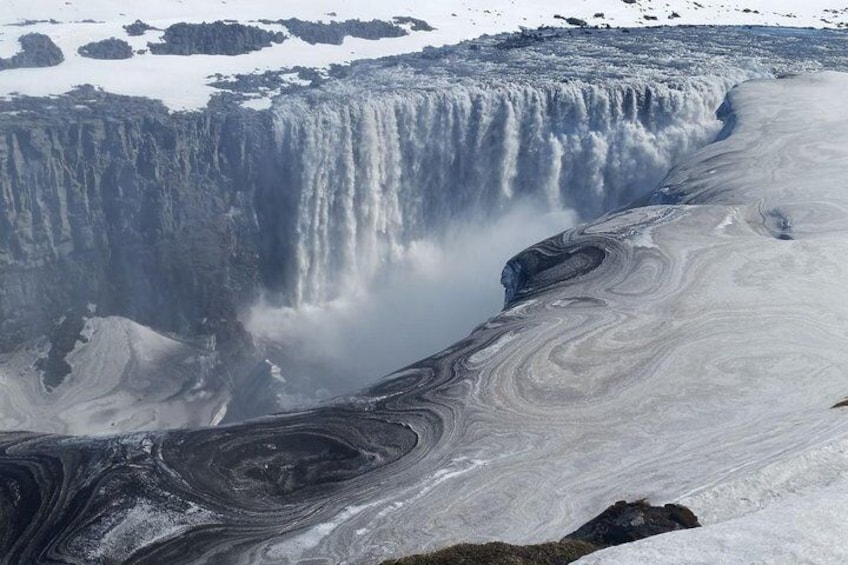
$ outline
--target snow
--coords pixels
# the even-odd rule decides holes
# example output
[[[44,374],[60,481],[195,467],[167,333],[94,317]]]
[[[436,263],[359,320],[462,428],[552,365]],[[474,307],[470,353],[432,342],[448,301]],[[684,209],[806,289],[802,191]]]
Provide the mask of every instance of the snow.
[[[616,27],[673,24],[765,25],[835,27],[848,22],[847,9],[826,0],[768,2],[760,0],[742,0],[732,3],[721,0],[675,0],[665,3],[641,0],[633,5],[614,0],[560,2],[553,0],[522,2],[515,0],[480,0],[415,2],[411,0],[389,1],[290,0],[284,3],[261,0],[213,3],[207,0],[153,1],[132,4],[115,0],[84,1],[46,0],[4,0],[0,6],[0,56],[9,56],[18,51],[18,37],[33,32],[48,34],[63,51],[66,61],[54,68],[6,70],[0,74],[0,97],[20,93],[41,96],[61,94],[80,84],[91,84],[117,94],[144,96],[160,100],[173,110],[204,108],[215,89],[209,85],[211,76],[219,73],[226,76],[301,66],[323,68],[331,64],[422,50],[426,46],[451,44],[478,36],[545,25],[568,26],[560,17],[578,17],[592,24],[609,24]],[[137,51],[161,37],[160,31],[150,31],[139,37],[128,37],[122,27],[139,19],[161,30],[174,23],[231,20],[281,31],[283,26],[255,24],[258,19],[278,20],[293,17],[311,21],[390,20],[396,16],[410,16],[427,21],[436,31],[414,31],[405,37],[375,40],[347,38],[342,45],[310,45],[293,37],[282,43],[248,54],[233,57],[198,55],[187,57],[144,54],[122,61],[89,60],[77,54],[77,49],[88,42],[114,37],[128,41]],[[249,107],[266,108],[269,102],[250,100]],[[25,26],[14,25],[25,21],[52,20],[60,23],[43,22]],[[656,16],[658,20],[645,20],[646,15]],[[603,13],[605,18],[593,18],[596,13]],[[669,19],[673,11],[681,17]]]
[[[225,415],[228,397],[220,384],[206,374],[203,357],[211,353],[161,334],[124,317],[88,318],[81,334],[87,341],[77,341],[76,347],[65,358],[73,370],[54,390],[48,391],[41,385],[41,374],[35,367],[36,360],[46,355],[49,345],[32,344],[0,356],[0,379],[4,393],[0,401],[0,429],[93,435],[143,429],[156,429],[216,424]]]
[[[844,256],[845,213],[812,214],[845,201],[840,177],[846,161],[845,102],[842,93],[848,85],[848,75],[824,74],[775,82],[750,82],[732,94],[735,106],[744,110],[729,142],[748,149],[737,155],[722,142],[704,152],[700,159],[706,164],[712,156],[721,155],[721,167],[705,167],[696,161],[670,180],[684,182],[710,175],[708,193],[728,181],[731,189],[725,196],[715,192],[711,202],[736,200],[744,192],[746,200],[761,194],[760,211],[778,204],[798,241],[783,241],[789,246],[779,255],[750,252],[727,260],[748,262],[748,275],[726,281],[728,301],[753,297],[740,287],[754,285],[772,294],[784,294],[785,323],[796,327],[773,343],[785,346],[785,355],[766,354],[737,327],[728,346],[757,360],[768,376],[739,387],[755,389],[761,398],[745,407],[749,420],[762,429],[758,446],[753,444],[746,461],[733,464],[721,457],[702,459],[705,466],[713,468],[714,479],[697,488],[671,497],[693,509],[701,518],[704,528],[670,534],[599,552],[580,561],[587,564],[698,563],[845,563],[848,553],[843,541],[848,534],[844,513],[848,488],[844,470],[848,464],[848,423],[844,409],[828,409],[844,395],[845,381],[841,363],[831,365],[830,357],[840,349],[837,336],[844,335],[845,300],[837,282],[843,279],[845,268],[834,259]],[[726,236],[748,230],[768,235],[755,225],[766,217],[761,212],[759,221],[737,208],[729,208],[736,220],[719,223]],[[726,419],[715,419],[721,446],[736,443],[740,437],[726,433]],[[771,318],[779,326],[778,311],[754,308],[755,317]],[[779,411],[783,415],[766,426],[765,421]],[[796,313],[793,302],[808,305]],[[766,333],[776,336],[776,327]]]
[[[825,565],[848,562],[848,547],[843,543],[848,530],[844,525],[844,510],[848,501],[844,482],[833,487],[808,489],[800,493],[787,495],[760,511],[704,528],[675,532],[597,552],[578,561],[580,565],[651,565],[684,563],[694,565],[807,564]]]

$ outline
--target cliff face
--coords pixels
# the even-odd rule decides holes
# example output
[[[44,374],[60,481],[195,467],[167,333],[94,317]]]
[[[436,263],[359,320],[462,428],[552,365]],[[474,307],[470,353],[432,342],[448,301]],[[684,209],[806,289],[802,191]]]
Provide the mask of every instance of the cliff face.
[[[97,315],[120,315],[155,329],[187,335],[242,336],[234,322],[239,305],[253,302],[260,290],[289,305],[324,302],[371,281],[417,239],[440,236],[449,226],[476,219],[488,221],[522,203],[546,209],[570,208],[586,219],[622,205],[652,188],[675,162],[710,141],[721,127],[713,113],[732,84],[768,73],[761,63],[728,55],[722,45],[751,46],[751,39],[734,31],[706,30],[704,44],[718,47],[688,51],[684,67],[667,66],[661,46],[634,33],[606,34],[602,40],[555,30],[540,30],[334,69],[311,86],[290,86],[268,111],[252,111],[219,99],[201,112],[169,114],[160,103],[82,89],[64,97],[0,102],[0,352],[31,337],[46,334],[63,312],[98,305]],[[805,69],[809,62],[789,62],[780,36],[759,35],[754,52],[782,70]],[[828,35],[826,51],[798,52],[797,57],[838,61],[843,37]],[[226,96],[247,98],[270,90],[247,81]],[[664,30],[661,35],[671,44],[687,39],[683,30]],[[606,61],[607,72],[598,77],[598,61]]]
[[[0,351],[47,332],[65,311],[96,305],[98,315],[121,315],[160,331],[232,337],[238,306],[253,302],[261,289],[291,305],[335,299],[353,281],[368,281],[414,240],[434,234],[468,218],[493,218],[522,200],[556,208],[567,206],[588,214],[624,202],[656,182],[675,159],[711,138],[719,125],[712,114],[730,80],[718,77],[672,89],[660,84],[613,82],[594,87],[577,84],[509,85],[493,91],[467,85],[436,93],[365,93],[352,99],[328,90],[326,100],[295,97],[277,103],[273,111],[251,111],[220,101],[202,112],[170,114],[155,102],[82,90],[63,98],[18,100],[0,107]]]
[[[65,59],[61,50],[48,36],[38,33],[30,33],[20,37],[19,41],[21,49],[18,53],[8,58],[0,58],[0,71],[11,69],[33,67],[49,67],[58,65]]]
[[[261,277],[257,220],[254,216],[252,200],[268,192],[274,181],[273,137],[269,120],[261,113],[234,110],[170,115],[157,104],[82,91],[51,106],[31,100],[29,106],[0,118],[0,347],[7,349],[29,337],[44,333],[67,308],[96,304],[99,314],[124,316],[162,330],[184,333],[215,333],[222,324],[235,319],[237,298],[250,299]]]

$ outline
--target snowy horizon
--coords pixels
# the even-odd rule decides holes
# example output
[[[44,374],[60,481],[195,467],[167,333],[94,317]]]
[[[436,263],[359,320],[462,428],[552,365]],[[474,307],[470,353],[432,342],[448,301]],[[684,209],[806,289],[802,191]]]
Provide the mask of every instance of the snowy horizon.
[[[53,68],[5,70],[0,81],[0,97],[11,97],[18,93],[34,96],[56,96],[85,83],[112,93],[161,99],[171,110],[195,110],[205,107],[217,89],[212,85],[218,78],[300,67],[325,69],[330,65],[419,51],[428,47],[440,47],[487,35],[548,26],[577,29],[566,21],[567,17],[584,21],[588,26],[637,27],[694,25],[809,27],[834,30],[848,26],[848,8],[836,8],[827,0],[769,2],[764,0],[739,0],[729,3],[724,0],[676,0],[656,5],[650,0],[628,3],[617,0],[564,2],[551,0],[518,3],[513,0],[479,0],[416,2],[408,0],[388,2],[358,1],[340,3],[335,0],[271,2],[264,0],[211,3],[206,0],[150,1],[131,5],[115,0],[69,2],[62,0],[5,0],[0,9],[0,57],[10,57],[19,51],[18,38],[31,32],[49,35],[65,55],[65,61]],[[192,56],[152,55],[147,44],[161,42],[164,30],[175,23],[234,22],[288,35],[286,40],[251,53],[234,56],[197,54]],[[393,22],[397,17],[419,19],[435,29],[417,32],[412,24],[399,24],[408,35],[374,40],[346,37],[341,45],[308,43],[292,34],[283,23],[262,23],[292,18],[313,22],[342,22],[350,20]],[[127,41],[135,54],[129,59],[104,61],[83,57],[76,51],[86,44],[111,38]],[[276,92],[272,89],[245,102],[249,107],[268,108]],[[154,28],[130,37],[124,27],[138,20]],[[294,85],[303,81],[293,72],[287,80]]]

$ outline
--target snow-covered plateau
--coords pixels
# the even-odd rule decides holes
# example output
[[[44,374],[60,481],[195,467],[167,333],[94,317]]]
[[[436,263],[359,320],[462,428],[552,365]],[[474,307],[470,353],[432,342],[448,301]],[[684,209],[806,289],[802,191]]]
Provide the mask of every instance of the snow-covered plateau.
[[[573,27],[566,18],[575,18],[586,25],[622,27],[669,25],[757,25],[828,28],[848,27],[848,7],[825,0],[798,1],[736,0],[639,0],[631,3],[620,0],[535,0],[526,3],[518,0],[348,1],[329,0],[272,2],[268,0],[211,1],[207,0],[155,0],[131,3],[118,0],[4,0],[0,6],[0,57],[11,57],[20,50],[19,38],[30,33],[47,34],[64,54],[64,62],[47,68],[23,68],[4,71],[0,81],[0,96],[11,97],[20,94],[42,96],[62,94],[80,84],[90,84],[112,93],[147,97],[163,101],[173,110],[202,108],[218,89],[213,85],[220,77],[293,69],[269,88],[254,93],[244,102],[251,107],[266,108],[282,85],[303,83],[295,68],[320,68],[361,59],[419,51],[425,47],[447,45],[484,35],[546,26]],[[269,40],[264,48],[235,55],[194,53],[190,56],[153,53],[149,45],[159,43],[170,25],[208,23],[217,21],[254,27],[287,36],[280,44]],[[309,34],[302,39],[295,28],[285,23],[294,20],[327,24],[376,21],[396,25],[396,33],[363,33],[340,27],[328,36]],[[80,47],[112,38],[127,42],[129,49],[126,58],[115,60],[94,59],[79,52]],[[135,30],[126,27],[138,21],[146,25]]]
[[[0,564],[103,563],[370,563],[463,542],[533,543],[557,540],[618,499],[685,504],[704,526],[595,552],[580,563],[843,563],[848,459],[848,311],[843,282],[848,274],[848,34],[848,8],[825,3],[614,0],[563,2],[240,2],[4,1],[0,9],[0,545]],[[505,300],[479,281],[496,282],[501,265]],[[427,325],[438,316],[462,321],[451,328]],[[668,23],[718,26],[650,27]]]

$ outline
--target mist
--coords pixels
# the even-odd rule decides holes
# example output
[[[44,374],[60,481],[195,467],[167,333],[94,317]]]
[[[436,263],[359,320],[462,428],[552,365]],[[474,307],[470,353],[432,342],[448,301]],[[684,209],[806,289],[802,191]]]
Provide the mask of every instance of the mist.
[[[475,222],[451,227],[441,236],[413,242],[372,280],[351,282],[348,293],[328,303],[297,308],[273,307],[263,300],[251,308],[245,319],[246,326],[267,349],[269,359],[281,368],[286,385],[280,408],[298,408],[328,397],[354,392],[388,374],[444,348],[466,335],[476,326],[498,312],[503,305],[503,290],[500,284],[500,272],[509,258],[532,244],[574,226],[578,218],[572,210],[544,211],[529,205],[517,207],[494,222]]]

